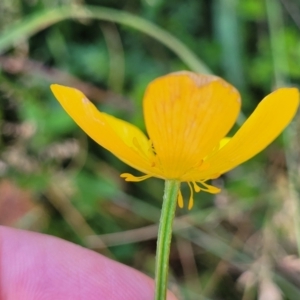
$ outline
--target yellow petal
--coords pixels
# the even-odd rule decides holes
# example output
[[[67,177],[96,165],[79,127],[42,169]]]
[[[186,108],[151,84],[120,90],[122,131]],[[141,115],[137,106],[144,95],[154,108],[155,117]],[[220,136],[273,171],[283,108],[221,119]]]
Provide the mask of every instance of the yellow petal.
[[[251,158],[271,143],[284,129],[291,121],[297,111],[299,104],[299,91],[295,88],[281,88],[265,97],[260,103],[256,109],[239,130],[230,140],[226,145],[221,148],[218,152],[208,158],[205,162],[209,164],[209,168],[205,171],[201,173],[201,178],[211,178],[211,176],[221,174],[233,168]]]
[[[226,137],[222,139],[219,144],[219,149],[223,148],[231,139],[230,137]]]
[[[55,84],[51,85],[51,89],[57,99],[66,111],[79,126],[94,140],[103,147],[110,151],[122,161],[144,173],[148,173],[152,171],[150,158],[153,154],[147,150],[152,149],[146,146],[150,145],[147,138],[138,128],[131,124],[124,121],[100,112],[85,96],[83,93],[76,89]]]
[[[123,142],[131,148],[135,148],[141,155],[148,159],[154,156],[152,149],[151,144],[149,140],[146,136],[140,129],[133,125],[125,121],[104,113],[102,113],[102,116],[119,137],[123,140]]]
[[[150,83],[146,91],[144,99],[144,113],[147,130],[160,162],[163,171],[166,178],[180,179],[185,173],[201,163],[202,159],[208,155],[214,148],[218,146],[219,142],[228,132],[236,120],[240,107],[240,97],[238,91],[232,86],[220,78],[209,75],[202,75],[189,72],[177,72],[159,78]]]

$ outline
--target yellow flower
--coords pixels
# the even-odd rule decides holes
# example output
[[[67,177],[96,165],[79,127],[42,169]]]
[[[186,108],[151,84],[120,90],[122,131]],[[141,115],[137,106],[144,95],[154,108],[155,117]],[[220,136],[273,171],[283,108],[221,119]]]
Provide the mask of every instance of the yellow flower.
[[[127,173],[120,175],[127,181],[139,181],[152,177],[183,182],[187,182],[191,191],[191,195],[188,206],[189,210],[193,205],[193,189],[197,192],[201,190],[211,193],[219,193],[219,189],[206,183],[210,179],[216,178],[226,172],[254,156],[274,140],[289,123],[296,113],[299,103],[299,93],[297,88],[281,88],[270,94],[263,99],[253,113],[232,138],[226,138],[226,135],[234,124],[239,113],[241,104],[239,92],[231,85],[219,77],[183,71],[174,73],[158,78],[149,84],[146,90],[143,102],[145,122],[149,138],[137,127],[129,123],[99,111],[81,92],[73,88],[57,85],[51,85],[52,92],[67,112],[82,129],[94,140],[127,164],[145,174],[139,178]],[[183,198],[179,192],[178,201],[179,206],[183,208]]]

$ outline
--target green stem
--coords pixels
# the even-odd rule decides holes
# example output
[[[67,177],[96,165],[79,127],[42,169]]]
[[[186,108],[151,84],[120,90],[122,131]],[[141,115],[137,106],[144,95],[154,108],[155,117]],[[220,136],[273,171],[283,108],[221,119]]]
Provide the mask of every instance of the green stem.
[[[173,180],[166,180],[165,185],[165,189],[164,193],[162,210],[160,220],[158,234],[156,256],[155,279],[155,300],[166,300],[167,284],[169,264],[169,258],[171,241],[173,220],[174,219],[180,182]]]

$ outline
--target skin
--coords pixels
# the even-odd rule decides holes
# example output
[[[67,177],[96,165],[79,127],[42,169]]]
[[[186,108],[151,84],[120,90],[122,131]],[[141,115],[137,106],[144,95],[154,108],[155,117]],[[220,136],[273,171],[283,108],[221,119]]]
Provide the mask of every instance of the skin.
[[[97,253],[58,238],[41,234],[0,226],[0,300],[14,300],[18,299],[27,300],[65,300],[69,299],[76,300],[94,299],[127,300],[137,299],[144,300],[153,300],[154,294],[154,281],[149,277],[127,266],[107,258]],[[167,300],[177,300],[173,294],[168,293]]]

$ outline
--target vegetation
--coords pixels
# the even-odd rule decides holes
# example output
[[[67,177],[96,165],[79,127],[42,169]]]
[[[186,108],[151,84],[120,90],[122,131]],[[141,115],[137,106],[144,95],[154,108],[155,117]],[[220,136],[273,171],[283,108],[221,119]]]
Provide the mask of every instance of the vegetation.
[[[88,247],[153,276],[157,228],[162,203],[163,181],[154,178],[138,183],[126,183],[118,176],[123,172],[135,172],[86,136],[58,104],[49,89],[51,82],[80,88],[101,110],[131,122],[143,129],[142,99],[145,88],[150,81],[161,75],[183,69],[219,75],[237,87],[242,94],[243,110],[233,131],[237,129],[265,95],[277,87],[288,86],[299,86],[300,72],[300,4],[294,0],[243,0],[182,1],[144,0],[139,1],[93,0],[0,0],[0,224],[47,233]],[[193,210],[177,209],[170,261],[170,288],[182,299],[300,300],[300,212],[299,208],[300,176],[300,147],[299,143],[300,121],[299,115],[280,138],[257,157],[215,180],[214,184],[222,188],[222,193],[215,195],[200,193],[196,195]],[[182,191],[188,200],[188,189]]]

